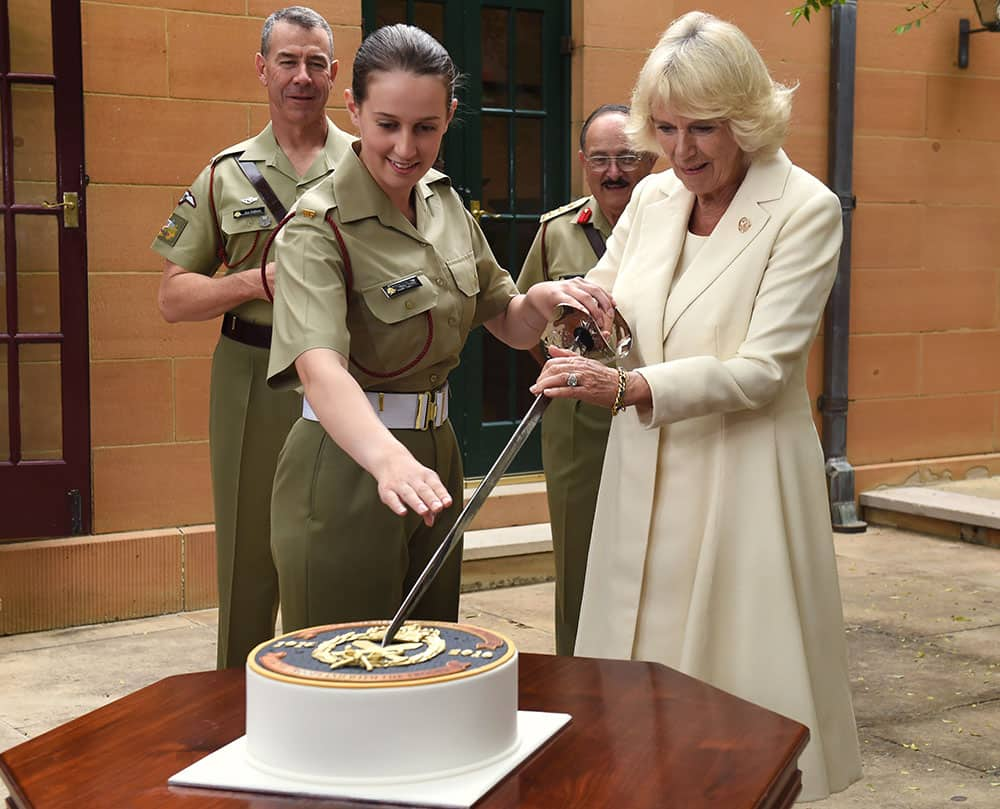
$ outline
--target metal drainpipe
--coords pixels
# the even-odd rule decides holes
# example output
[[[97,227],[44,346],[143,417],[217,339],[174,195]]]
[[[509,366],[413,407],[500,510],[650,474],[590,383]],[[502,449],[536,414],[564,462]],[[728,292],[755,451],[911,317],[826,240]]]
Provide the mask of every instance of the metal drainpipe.
[[[831,46],[829,132],[829,185],[841,200],[843,221],[843,241],[836,277],[825,312],[824,339],[824,388],[819,403],[822,419],[822,440],[833,531],[853,533],[865,531],[867,524],[860,519],[855,502],[854,470],[847,458],[848,364],[852,214],[855,206],[852,187],[857,0],[848,0],[844,4],[831,7]]]

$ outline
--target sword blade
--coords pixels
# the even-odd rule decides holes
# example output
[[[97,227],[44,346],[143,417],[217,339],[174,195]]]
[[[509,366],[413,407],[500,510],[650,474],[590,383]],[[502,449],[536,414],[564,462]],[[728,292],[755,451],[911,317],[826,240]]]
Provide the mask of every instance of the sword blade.
[[[550,401],[544,394],[539,394],[518,426],[505,447],[464,507],[457,520],[420,575],[398,609],[385,633],[382,643],[383,647],[391,642],[418,600],[423,595],[461,539],[465,529],[475,516],[516,455],[521,449],[537,424]]]

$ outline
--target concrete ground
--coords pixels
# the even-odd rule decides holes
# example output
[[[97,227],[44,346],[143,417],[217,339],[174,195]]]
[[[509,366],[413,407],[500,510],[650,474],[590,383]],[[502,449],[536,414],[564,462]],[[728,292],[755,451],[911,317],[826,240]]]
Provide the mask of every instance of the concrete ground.
[[[864,764],[863,779],[847,790],[815,805],[826,809],[927,809],[959,803],[984,809],[1000,807],[1000,550],[937,539],[892,529],[872,528],[863,535],[834,535],[843,590],[852,682]],[[168,675],[211,668],[214,664],[215,610],[0,638],[0,751]],[[505,632],[522,651],[552,653],[551,583],[466,594],[462,597],[461,619]]]

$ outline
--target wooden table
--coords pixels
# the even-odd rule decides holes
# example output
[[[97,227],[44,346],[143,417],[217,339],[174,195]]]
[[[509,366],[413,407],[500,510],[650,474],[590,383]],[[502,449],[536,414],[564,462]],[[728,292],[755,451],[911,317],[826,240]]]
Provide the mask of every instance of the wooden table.
[[[520,655],[520,709],[571,713],[573,721],[476,804],[476,809],[560,809],[567,807],[646,809],[788,809],[802,786],[797,760],[808,739],[808,728],[658,664],[524,654]],[[0,773],[9,788],[11,809],[338,809],[376,809],[387,804],[276,796],[167,786],[168,777],[245,733],[244,672],[240,669],[172,676],[0,754]]]

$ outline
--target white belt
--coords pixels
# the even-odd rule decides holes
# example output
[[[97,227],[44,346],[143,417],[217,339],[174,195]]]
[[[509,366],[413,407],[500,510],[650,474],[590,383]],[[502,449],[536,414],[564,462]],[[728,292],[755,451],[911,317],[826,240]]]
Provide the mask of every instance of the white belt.
[[[410,393],[388,393],[367,391],[366,395],[375,413],[386,427],[392,429],[407,429],[428,430],[431,426],[440,427],[448,417],[448,384],[432,392]],[[302,417],[315,422],[319,420],[307,399],[303,398]]]

